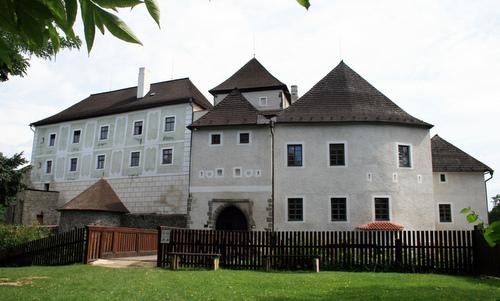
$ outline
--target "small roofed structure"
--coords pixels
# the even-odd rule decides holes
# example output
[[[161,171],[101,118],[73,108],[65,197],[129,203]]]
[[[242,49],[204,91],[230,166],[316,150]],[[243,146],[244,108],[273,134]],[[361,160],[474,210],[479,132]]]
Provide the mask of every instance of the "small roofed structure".
[[[404,226],[398,223],[390,222],[373,222],[369,223],[357,226],[356,228],[360,230],[370,230],[375,231],[379,230],[386,231],[399,231],[403,230]]]
[[[58,209],[61,214],[59,226],[60,231],[63,232],[88,225],[113,226],[120,226],[122,215],[129,212],[109,183],[103,178],[102,178],[89,187],[70,201]]]

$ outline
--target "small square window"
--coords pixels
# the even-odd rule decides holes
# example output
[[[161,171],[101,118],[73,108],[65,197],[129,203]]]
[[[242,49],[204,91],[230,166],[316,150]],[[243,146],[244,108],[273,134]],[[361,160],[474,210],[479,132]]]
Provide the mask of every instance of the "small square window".
[[[131,152],[130,162],[130,166],[132,167],[136,167],[139,166],[140,162],[140,152]]]
[[[71,158],[70,161],[70,167],[69,171],[72,172],[76,171],[77,170],[77,166],[78,160],[77,158]]]
[[[173,116],[169,117],[166,117],[165,120],[165,124],[164,131],[167,132],[171,132],[175,130],[175,117]]]
[[[390,220],[389,207],[389,198],[380,198],[378,197],[374,199],[375,207],[375,220],[378,221],[388,221]]]
[[[50,183],[44,183],[44,190],[46,191],[50,191]]]
[[[439,204],[439,214],[440,222],[443,223],[450,223],[452,222],[451,209],[451,205],[449,204]]]
[[[330,164],[330,166],[345,166],[345,144],[341,143],[335,143],[333,144],[329,144]]]
[[[99,138],[100,140],[104,140],[108,139],[109,130],[109,126],[101,126],[100,130],[100,134]]]
[[[82,130],[75,130],[73,133],[73,143],[76,144],[80,143],[81,131]]]
[[[222,168],[218,168],[217,167],[215,176],[218,177],[223,177],[224,175],[224,170]]]
[[[210,139],[211,146],[212,145],[220,145],[221,143],[221,134],[211,134]]]
[[[440,181],[441,183],[445,183],[447,182],[446,175],[447,174],[440,174]]]
[[[143,121],[136,121],[135,120],[134,125],[133,135],[142,135],[143,131]]]
[[[237,167],[238,168],[234,168],[233,171],[233,176],[236,177],[240,177],[242,176],[242,172],[241,168]]]
[[[340,197],[342,198],[336,197],[335,198],[331,198],[331,221],[347,221],[347,213],[346,198]]]
[[[268,98],[266,97],[259,97],[259,105],[262,106],[267,106],[269,105],[268,100]]]
[[[288,145],[287,146],[287,166],[294,167],[300,167],[303,165],[302,160],[302,145],[300,144],[290,144]]]
[[[96,169],[104,169],[105,163],[105,155],[98,155],[97,158],[97,164]]]
[[[162,152],[162,164],[172,164],[173,160],[173,149],[171,148],[167,148],[169,149],[163,149]]]
[[[301,198],[288,198],[288,221],[303,221],[303,199]]]
[[[250,142],[250,133],[246,132],[247,133],[239,133],[239,144],[249,144]]]
[[[411,168],[411,159],[410,146],[408,145],[398,145],[398,149],[399,167]]]
[[[46,171],[45,169],[46,174],[51,174],[52,172],[52,161],[50,160],[49,159],[46,163]]]
[[[49,139],[49,146],[51,146],[51,147],[55,145],[56,135],[57,134],[50,134]]]

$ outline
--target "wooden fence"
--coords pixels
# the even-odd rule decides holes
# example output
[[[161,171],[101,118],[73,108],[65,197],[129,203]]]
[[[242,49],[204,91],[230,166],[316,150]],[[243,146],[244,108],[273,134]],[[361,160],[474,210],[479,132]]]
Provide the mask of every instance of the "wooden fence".
[[[482,238],[479,232],[473,231],[330,231],[283,231],[273,232],[255,231],[247,232],[175,229],[170,229],[170,242],[161,244],[158,250],[158,266],[165,267],[169,265],[169,252],[221,254],[220,267],[235,269],[262,269],[265,257],[269,260],[273,269],[302,269],[313,263],[311,258],[319,257],[321,270],[358,270],[428,272],[436,272],[454,274],[470,274],[477,272],[479,260],[474,261],[478,256],[480,244],[474,242]],[[211,265],[208,258],[195,255],[186,255],[181,258],[181,264],[188,267],[201,267]],[[497,246],[496,254],[500,255],[500,250]],[[163,226],[159,231],[169,229]]]
[[[131,256],[154,255],[157,251],[157,237],[158,233],[156,230],[115,227],[110,227],[88,226],[88,236],[87,261],[92,261],[101,258],[122,257]]]
[[[29,242],[10,249],[4,250],[0,255],[0,266],[15,266],[38,265],[59,265],[77,263],[84,263],[84,252],[86,245],[86,230],[82,228]]]

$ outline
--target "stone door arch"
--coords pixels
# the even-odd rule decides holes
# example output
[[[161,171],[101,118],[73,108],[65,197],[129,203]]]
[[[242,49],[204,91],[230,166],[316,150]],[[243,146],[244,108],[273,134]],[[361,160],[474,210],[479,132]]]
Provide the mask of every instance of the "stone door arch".
[[[238,207],[229,205],[231,206],[225,206],[218,214],[215,221],[215,230],[240,231],[245,231],[249,230],[249,223],[245,215]]]

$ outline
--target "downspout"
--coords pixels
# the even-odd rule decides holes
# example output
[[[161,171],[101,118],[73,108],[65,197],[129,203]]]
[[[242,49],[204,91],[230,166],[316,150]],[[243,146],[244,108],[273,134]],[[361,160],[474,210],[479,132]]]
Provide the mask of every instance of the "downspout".
[[[486,207],[488,213],[488,201],[487,186],[487,182],[493,178],[493,173],[495,172],[491,171],[486,172],[490,174],[490,177],[488,179],[484,180],[484,186],[486,198]],[[488,223],[489,225],[489,215],[487,215]]]
[[[271,202],[272,224],[271,231],[274,232],[275,228],[275,169],[274,146],[274,140],[275,122],[271,119],[270,118],[270,122],[271,144],[271,184],[272,188],[271,195]]]
[[[190,192],[191,184],[191,178],[192,158],[192,154],[193,144],[192,146],[193,140],[193,131],[196,129],[192,128],[194,129],[190,129],[190,144],[189,155],[188,176],[188,200],[190,200],[192,196],[191,195],[191,190]],[[194,121],[194,115],[193,98],[190,98],[191,114],[191,123],[195,122]],[[190,219],[189,214],[190,216],[190,208],[192,204],[186,204],[187,206],[186,210],[188,217],[187,216],[188,221]],[[189,203],[193,201],[191,199],[191,201]]]

